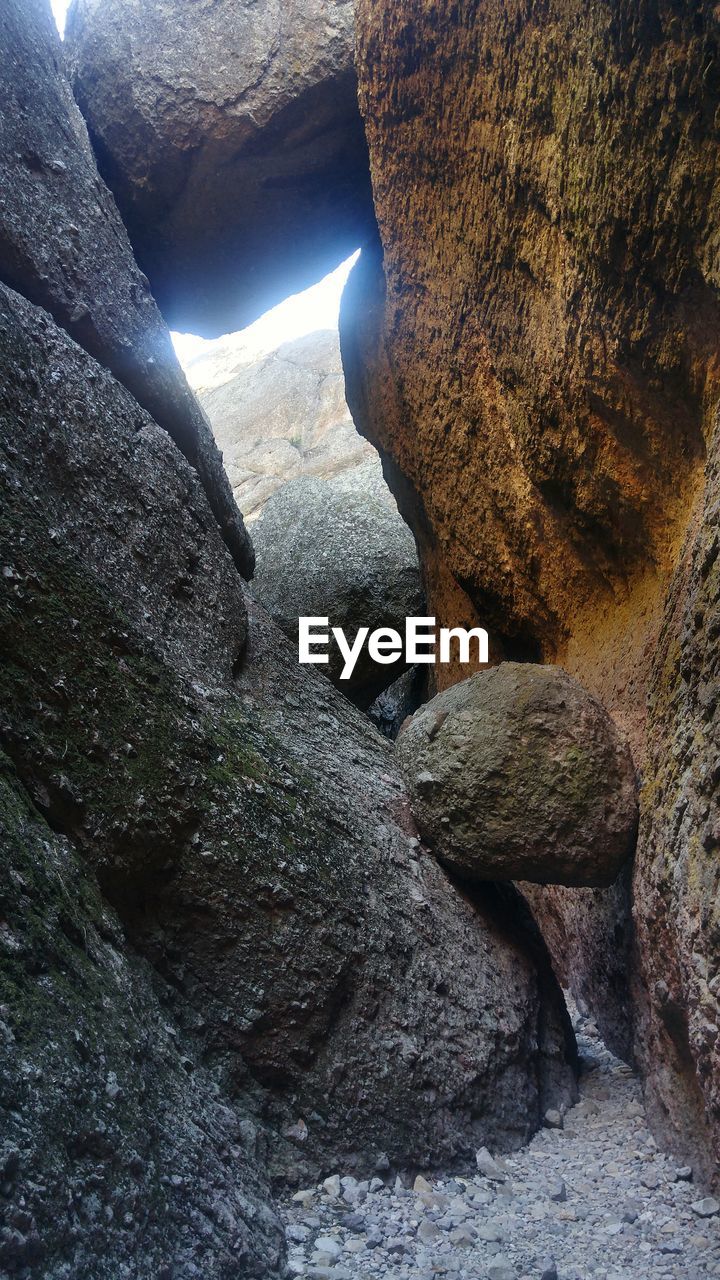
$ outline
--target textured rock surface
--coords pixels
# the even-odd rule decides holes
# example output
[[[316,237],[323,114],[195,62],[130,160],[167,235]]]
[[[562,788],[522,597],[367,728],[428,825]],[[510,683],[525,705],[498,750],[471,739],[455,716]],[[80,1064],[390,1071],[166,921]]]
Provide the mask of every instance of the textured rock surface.
[[[66,37],[74,67],[74,88],[92,133],[104,175],[116,195],[135,247],[164,312],[176,329],[218,334],[243,327],[270,306],[320,278],[361,245],[373,223],[366,146],[358,108],[353,56],[353,0],[314,0],[301,4],[273,0],[203,3],[181,0],[171,6],[160,0],[76,0],[69,14]]]
[[[720,808],[718,804],[718,734],[720,727],[720,653],[718,645],[720,610],[720,443],[716,435],[710,454],[705,494],[674,579],[652,677],[649,720],[649,755],[643,795],[643,813],[635,878],[635,911],[640,963],[636,994],[640,1011],[638,1051],[646,1079],[651,1116],[662,1133],[685,1158],[705,1154],[705,1172],[717,1181],[720,1162],[720,881]]]
[[[406,671],[381,692],[368,709],[368,714],[371,720],[386,737],[395,739],[408,716],[412,715],[427,698],[427,667],[415,666]]]
[[[198,473],[237,565],[246,577],[252,573],[252,549],[232,495],[210,427],[188,387],[173,352],[169,334],[149,292],[147,281],[135,264],[123,225],[109,192],[99,178],[83,121],[61,72],[62,48],[46,0],[8,0],[0,17],[0,54],[4,66],[0,95],[0,280],[50,312],[63,329],[129,388],[138,401],[172,437]]]
[[[720,93],[715,6],[645,6],[530,2],[426,6],[416,0],[387,7],[379,0],[359,0],[357,57],[387,286],[364,253],[356,270],[371,305],[357,308],[355,335],[345,308],[351,404],[364,431],[391,455],[417,494],[449,572],[497,635],[552,656],[585,610],[621,594],[634,571],[666,552],[669,520],[701,450],[702,427],[717,387],[716,218],[718,143],[711,126]],[[353,344],[368,377],[351,359]]]
[[[576,888],[520,882],[518,886],[541,926],[543,935],[551,953],[555,971],[561,983],[592,1015],[606,1045],[624,1062],[631,1063],[635,1060],[634,1010],[630,992],[630,981],[634,963],[632,915],[632,864],[628,863],[611,886],[605,889]]]
[[[192,471],[132,399],[43,313],[16,296],[6,296],[1,344],[3,389],[2,554],[3,574],[1,740],[41,812],[81,849],[137,947],[197,1013],[205,1061],[223,1069],[223,1087],[248,1103],[264,1088],[263,1118],[287,1134],[274,1145],[274,1172],[296,1178],[336,1163],[367,1168],[384,1152],[393,1165],[466,1161],[482,1142],[515,1147],[534,1130],[547,1106],[565,1106],[574,1089],[563,1008],[541,942],[515,902],[489,890],[471,897],[456,890],[413,835],[406,794],[386,745],[366,719],[319,676],[299,667],[292,648],[257,608],[241,667],[228,674],[236,650],[225,635],[239,583]],[[126,579],[117,538],[83,473],[90,444],[69,453],[62,421],[80,412],[89,440],[102,436],[112,410],[119,471],[133,473],[132,448],[142,449],[133,492],[119,476],[113,518],[120,531],[147,490],[184,483],[186,519],[165,539],[163,509],[142,512],[147,537],[160,545],[149,566],[121,536],[125,556],[137,555],[137,574]],[[215,566],[205,607],[184,580],[189,532],[202,523]],[[203,646],[215,635],[221,656],[214,667],[202,661]],[[168,562],[174,546],[180,589],[175,592]],[[200,656],[190,677],[185,648]]]
[[[485,621],[506,653],[560,662],[602,700],[629,736],[640,768],[647,753],[645,725],[648,685],[666,593],[704,463],[702,438],[710,435],[718,393],[717,190],[718,23],[716,5],[549,3],[423,6],[414,0],[388,7],[375,0],[360,0],[358,67],[385,264],[365,253],[349,289],[340,333],[351,407],[361,429],[394,461],[400,505],[418,536],[431,609],[445,622]],[[602,955],[632,945],[630,914],[609,912],[607,894],[537,889],[532,900],[550,939],[561,927],[571,941],[578,993],[591,992],[597,1016],[609,989]],[[642,876],[644,831],[654,832],[649,863],[660,867],[663,828],[667,838],[664,885],[673,908],[692,897],[702,922],[712,916],[712,883],[692,871],[666,821],[654,816],[651,778],[638,865]],[[712,1086],[692,1083],[699,1041],[692,1034],[684,1065],[669,1073],[662,1090],[675,1124],[650,1111],[664,1137],[702,1110]],[[681,719],[672,726],[667,713],[651,732],[649,768],[656,772]],[[680,973],[713,961],[712,931],[702,925],[693,936],[696,960],[678,959]],[[645,906],[635,903],[644,974],[655,964]],[[695,1118],[685,1132],[707,1161],[709,1147]],[[691,932],[678,922],[669,954],[682,955]],[[626,1018],[627,995],[617,988],[612,1022]],[[683,991],[677,972],[667,986]],[[705,1052],[703,1070],[717,1071]]]
[[[207,414],[223,457],[237,503],[246,518],[255,518],[273,493],[289,480],[305,474],[328,480],[377,458],[376,450],[356,431],[346,402],[337,331],[320,330],[282,344],[279,348],[259,356],[244,349],[233,336],[214,344],[212,351],[193,360],[187,368],[188,376]]]
[[[288,637],[297,645],[298,619],[302,616],[330,618],[330,626],[342,627],[350,643],[360,627],[393,627],[404,636],[406,618],[423,614],[423,598],[415,541],[397,510],[376,461],[344,473],[332,483],[308,476],[290,482],[271,498],[253,529],[258,561],[253,591]],[[335,642],[329,648],[330,661],[323,672],[357,704],[367,708],[381,690],[393,682],[404,667],[401,659],[387,666],[374,663],[365,645],[349,680],[340,679],[345,660]]]
[[[0,842],[5,870],[0,896],[0,1158],[3,1209],[0,1230],[0,1273],[13,1276],[107,1280],[167,1274],[182,1280],[201,1274],[227,1280],[235,1276],[280,1277],[284,1239],[253,1149],[261,1137],[246,1114],[221,1095],[214,1080],[201,1065],[197,1035],[176,1025],[177,997],[145,963],[128,953],[122,928],[68,842],[46,825],[17,781],[6,757],[0,753]]]
[[[567,885],[608,886],[633,852],[637,826],[636,780],[631,755],[601,704],[559,668],[505,662],[437,695],[416,713],[401,734],[396,750],[411,793],[413,812],[421,832],[446,866],[472,880],[524,880]]]

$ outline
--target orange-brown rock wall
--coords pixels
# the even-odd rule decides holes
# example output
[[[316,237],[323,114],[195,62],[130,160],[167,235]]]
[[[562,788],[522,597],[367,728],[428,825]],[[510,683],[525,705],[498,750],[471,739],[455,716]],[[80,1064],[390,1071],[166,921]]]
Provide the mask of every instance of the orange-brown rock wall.
[[[667,980],[665,966],[687,972],[689,947],[712,966],[714,945],[708,927],[713,879],[688,866],[669,817],[663,826],[653,814],[656,779],[690,704],[671,694],[656,654],[680,622],[663,618],[668,591],[702,482],[718,393],[718,109],[720,105],[720,12],[715,4],[644,0],[484,0],[359,1],[357,51],[360,99],[366,127],[382,252],[365,252],[344,302],[342,342],[350,406],[359,425],[380,449],[403,511],[415,528],[424,564],[430,608],[444,625],[478,619],[491,630],[496,654],[560,662],[602,698],[630,739],[644,782],[645,813],[634,881],[634,917],[548,890],[536,895],[535,908],[556,948],[558,967],[582,972],[585,994],[599,1006],[613,988],[615,1027],[638,1020],[637,1047],[664,1136],[676,1139],[685,1097],[695,1119],[690,1145],[709,1151],[707,1133],[719,1129],[715,1082],[720,1076],[714,1043],[700,1054],[701,1033],[686,1036],[683,1070],[666,1056],[657,1032],[656,996],[629,998],[602,961],[619,942],[640,993],[665,981],[681,1003],[690,997],[687,977]],[[671,810],[680,784],[677,769],[659,784]],[[653,943],[652,913],[665,922],[668,953]],[[708,739],[697,738],[698,768],[708,759]],[[656,708],[648,736],[646,708],[649,688]],[[446,682],[469,674],[457,668],[441,676]]]

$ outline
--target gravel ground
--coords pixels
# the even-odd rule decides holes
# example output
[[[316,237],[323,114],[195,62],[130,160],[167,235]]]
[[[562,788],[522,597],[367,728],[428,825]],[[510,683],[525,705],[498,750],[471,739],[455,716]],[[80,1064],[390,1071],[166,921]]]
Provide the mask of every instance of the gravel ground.
[[[575,1014],[578,1041],[584,1065],[580,1102],[563,1117],[548,1112],[547,1126],[521,1152],[496,1161],[486,1152],[478,1153],[478,1170],[468,1177],[418,1177],[411,1187],[387,1186],[379,1177],[367,1184],[337,1173],[319,1186],[303,1190],[283,1203],[290,1255],[290,1274],[314,1280],[433,1280],[590,1280],[696,1280],[720,1276],[720,1204],[692,1183],[692,1173],[659,1152],[646,1124],[638,1078],[605,1049],[593,1024]]]

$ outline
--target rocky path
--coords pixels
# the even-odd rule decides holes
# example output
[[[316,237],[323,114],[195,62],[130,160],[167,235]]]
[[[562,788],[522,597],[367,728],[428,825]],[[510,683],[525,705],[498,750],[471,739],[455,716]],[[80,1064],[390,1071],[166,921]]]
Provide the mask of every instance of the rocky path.
[[[691,1172],[659,1152],[646,1124],[637,1077],[602,1046],[593,1024],[578,1016],[575,1024],[584,1065],[580,1103],[565,1116],[563,1128],[545,1128],[521,1152],[497,1162],[480,1152],[476,1176],[417,1179],[412,1189],[385,1186],[379,1178],[364,1184],[337,1174],[318,1187],[302,1191],[283,1205],[290,1253],[290,1274],[316,1280],[434,1280],[640,1280],[695,1280],[720,1276],[720,1205],[693,1186]]]

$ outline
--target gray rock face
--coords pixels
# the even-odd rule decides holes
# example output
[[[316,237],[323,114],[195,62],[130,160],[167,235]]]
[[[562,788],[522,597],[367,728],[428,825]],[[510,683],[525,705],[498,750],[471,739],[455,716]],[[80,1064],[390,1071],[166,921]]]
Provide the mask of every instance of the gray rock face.
[[[444,863],[463,876],[481,880],[524,880],[567,885],[601,886],[611,884],[632,853],[637,827],[636,779],[631,756],[604,708],[562,669],[505,662],[441,693],[417,712],[397,743],[397,754],[412,795],[413,811],[423,836],[429,840]]]
[[[331,626],[342,627],[351,642],[360,628],[394,627],[404,636],[405,618],[422,614],[422,593],[416,548],[412,534],[402,520],[376,462],[347,472],[331,483],[307,476],[290,482],[270,499],[254,528],[257,562],[253,591],[288,637],[297,644],[299,616],[328,616]],[[345,659],[334,642],[329,649],[330,663],[321,670],[358,705],[367,708],[381,690],[394,681],[403,669],[402,660],[385,666],[374,662],[365,646],[350,679],[341,679]]]
[[[328,480],[374,460],[379,473],[380,466],[375,449],[357,433],[345,400],[345,389],[337,331],[321,330],[290,341],[268,354],[252,357],[230,339],[217,343],[211,353],[197,358],[188,368],[188,376],[212,425],[213,433],[222,453],[236,502],[246,518],[256,518],[272,494],[289,481],[305,474]]]
[[[56,831],[73,840],[119,914],[134,946],[169,980],[183,1008],[193,1011],[204,1061],[222,1072],[222,1085],[249,1114],[256,1102],[276,1132],[270,1162],[275,1174],[295,1178],[332,1166],[371,1169],[381,1153],[394,1165],[462,1162],[481,1144],[514,1147],[536,1128],[548,1106],[564,1108],[574,1091],[571,1039],[559,993],[537,935],[490,890],[471,897],[456,891],[434,859],[419,850],[390,746],[330,683],[301,667],[276,627],[253,605],[249,639],[239,666],[220,612],[235,607],[227,585],[237,580],[195,475],[165,437],[153,454],[155,426],[131,399],[110,377],[43,314],[18,297],[6,297],[2,336],[1,498],[0,739],[23,785]],[[98,443],[74,453],[57,423],[78,413],[87,437],[102,436],[114,414],[117,496],[112,529],[94,492],[95,475],[111,464]],[[139,554],[130,516],[145,494],[183,483],[186,515],[166,533],[167,513],[145,506],[141,522],[160,562]],[[193,525],[205,522],[202,563],[218,565],[203,602],[203,574],[186,597],[187,550]],[[204,1224],[189,1213],[182,1241],[198,1249]],[[214,634],[223,655],[213,666],[202,658]],[[137,558],[137,573],[124,575],[122,554]],[[264,1226],[252,1246],[259,1255],[269,1246]],[[173,1222],[167,1222],[168,1250],[177,1244]],[[148,437],[133,459],[131,436]]]
[[[46,0],[6,0],[0,24],[0,55],[4,68],[0,96],[0,280],[46,310],[91,355],[114,374],[176,442],[201,479],[211,507],[241,573],[250,577],[253,564],[252,548],[234,501],[209,424],[189,389],[175,357],[168,331],[150,294],[147,281],[135,264],[127,236],[111,195],[99,178],[85,126],[61,71],[62,48]]]
[[[315,0],[297,5],[275,0],[178,1],[171,6],[156,0],[75,0],[68,17],[66,40],[74,68],[74,89],[90,128],[105,177],[115,193],[139,257],[166,316],[176,328],[211,335],[241,328],[274,303],[321,278],[364,241],[373,222],[367,151],[358,106],[353,58],[354,10],[353,0]]]
[[[200,1274],[223,1280],[233,1277],[281,1277],[284,1241],[256,1155],[256,1128],[246,1114],[220,1094],[216,1081],[200,1064],[197,1037],[177,1023],[176,997],[150,968],[129,951],[119,922],[67,840],[49,828],[30,803],[4,755],[0,751],[0,844],[5,870],[0,898],[0,1172],[2,1181],[1,1274],[80,1280],[117,1280],[121,1277],[169,1275],[184,1280]]]

